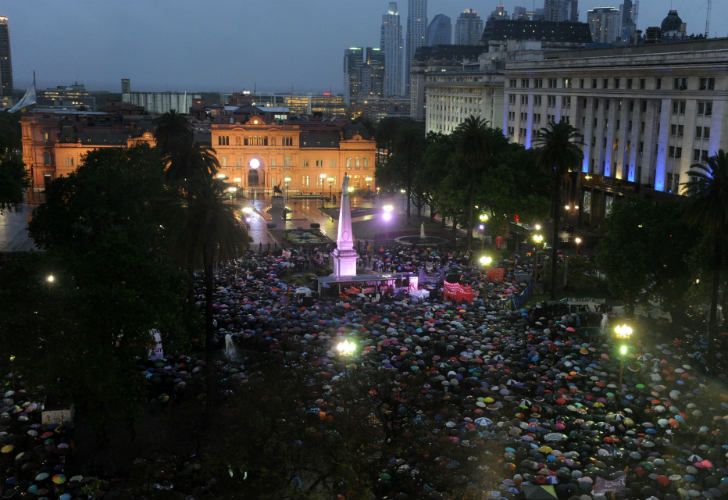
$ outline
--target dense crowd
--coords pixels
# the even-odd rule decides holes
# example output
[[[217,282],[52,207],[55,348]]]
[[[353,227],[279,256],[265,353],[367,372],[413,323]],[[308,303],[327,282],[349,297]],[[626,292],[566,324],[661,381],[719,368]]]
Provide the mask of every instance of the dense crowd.
[[[384,373],[395,389],[387,401],[396,432],[406,436],[403,447],[389,448],[378,477],[377,496],[392,498],[450,498],[438,478],[445,477],[461,491],[487,492],[487,498],[721,498],[728,495],[728,393],[718,381],[707,379],[685,348],[691,340],[683,337],[682,343],[641,344],[626,362],[623,387],[618,386],[619,365],[612,341],[605,332],[585,327],[588,319],[578,314],[554,314],[544,307],[521,309],[502,306],[528,286],[523,280],[531,271],[528,258],[499,262],[506,272],[502,282],[489,281],[484,270],[471,264],[472,256],[462,252],[396,247],[371,249],[363,264],[374,271],[423,273],[427,276],[453,276],[477,290],[473,303],[443,302],[440,286],[429,282],[432,293],[426,301],[411,301],[406,294],[375,298],[360,293],[301,302],[299,285],[287,280],[293,272],[308,268],[308,258],[298,254],[250,254],[220,270],[214,308],[220,345],[228,338],[247,352],[277,352],[295,348],[301,355],[284,362],[287,369],[311,368],[316,397],[301,402],[301,411],[313,415],[337,415],[350,404],[336,388],[350,377]],[[63,426],[40,424],[40,405],[26,394],[22,381],[7,375],[0,407],[0,468],[4,491],[65,499],[75,498],[87,478],[66,476],[65,458],[73,449]],[[204,368],[200,361],[186,357],[145,362],[139,367],[152,385],[157,405],[182,396],[190,379]],[[222,387],[230,394],[247,377],[242,365],[230,359],[219,361]],[[340,339],[352,339],[359,347],[347,363],[334,350]],[[371,386],[367,397],[384,399],[381,387]]]

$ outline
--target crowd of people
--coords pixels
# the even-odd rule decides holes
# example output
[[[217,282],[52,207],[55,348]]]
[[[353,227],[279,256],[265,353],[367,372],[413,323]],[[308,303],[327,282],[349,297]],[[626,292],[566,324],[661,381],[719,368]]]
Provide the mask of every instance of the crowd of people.
[[[223,271],[222,279],[228,284],[219,290],[220,334],[231,334],[242,344],[260,349],[277,350],[283,340],[301,345],[306,360],[326,375],[316,382],[328,385],[329,377],[344,370],[334,348],[339,339],[352,337],[359,347],[354,363],[361,370],[386,371],[399,387],[395,411],[403,417],[402,432],[415,428],[450,452],[428,457],[402,450],[402,456],[393,456],[381,476],[386,479],[380,490],[394,496],[403,476],[419,485],[423,492],[437,491],[437,480],[420,475],[436,463],[443,475],[456,476],[465,489],[487,490],[492,498],[546,498],[541,494],[561,498],[718,498],[728,494],[728,427],[728,394],[722,386],[707,379],[682,346],[661,343],[634,353],[627,361],[623,387],[618,386],[619,363],[611,337],[584,330],[580,315],[538,316],[529,311],[497,308],[501,298],[527,286],[514,278],[530,274],[528,260],[501,262],[507,271],[503,283],[488,282],[482,269],[471,265],[471,256],[463,253],[396,247],[375,250],[374,268],[383,272],[441,269],[471,284],[478,292],[473,304],[444,302],[436,292],[425,302],[410,301],[405,297],[373,302],[360,294],[319,301],[310,307],[295,307],[281,298],[293,291],[280,277],[287,268],[286,260],[272,255],[249,257]],[[336,391],[323,391],[317,402],[306,402],[310,410],[334,412],[348,403],[336,398]]]
[[[427,300],[411,301],[406,294],[387,296],[375,301],[361,293],[316,299],[304,305],[295,299],[299,286],[287,278],[306,264],[297,252],[252,253],[220,269],[214,307],[219,346],[228,338],[247,355],[295,350],[300,354],[283,364],[282,369],[310,368],[316,398],[299,402],[302,413],[337,416],[355,403],[344,398],[346,380],[386,377],[389,394],[373,383],[364,396],[384,404],[388,411],[371,417],[403,437],[396,447],[382,445],[384,456],[374,490],[379,498],[457,498],[449,488],[476,498],[548,498],[571,499],[633,498],[667,499],[728,497],[728,392],[719,380],[707,378],[690,353],[690,338],[668,343],[637,342],[625,363],[620,387],[620,363],[608,331],[585,330],[585,319],[577,314],[553,314],[543,307],[522,308],[503,307],[505,299],[526,289],[531,270],[528,257],[494,263],[505,270],[503,281],[495,282],[464,252],[398,246],[372,249],[367,266],[375,271],[424,273],[427,277],[454,276],[477,291],[471,304],[443,301],[441,283],[427,282],[432,292]],[[22,382],[10,374],[4,380],[0,417],[0,464],[2,491],[65,499],[74,498],[88,479],[66,475],[65,458],[73,450],[64,426],[41,424],[41,405],[28,397]],[[183,396],[188,381],[204,369],[203,362],[185,356],[143,363],[139,368],[153,387],[157,405]],[[220,361],[221,389],[231,395],[247,378],[243,365],[229,357]],[[343,359],[335,346],[344,339],[357,345],[350,358]],[[328,426],[329,418],[320,418],[319,425]]]

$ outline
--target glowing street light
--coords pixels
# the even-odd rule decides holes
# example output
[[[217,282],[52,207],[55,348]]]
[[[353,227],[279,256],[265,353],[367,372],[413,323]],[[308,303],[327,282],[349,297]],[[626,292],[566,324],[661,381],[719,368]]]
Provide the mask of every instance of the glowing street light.
[[[387,222],[391,221],[393,217],[394,206],[391,204],[387,204],[382,207],[383,212],[382,215],[383,220]]]
[[[48,274],[45,279],[46,283],[51,284],[51,285],[55,283],[56,279],[54,275],[52,274]]]
[[[252,215],[254,211],[252,207],[248,206],[244,207],[243,206],[242,212],[246,215]]]
[[[542,229],[542,225],[538,223],[534,225],[534,229],[537,231],[541,231]]]
[[[216,176],[217,179],[220,180],[225,180],[223,179],[227,178],[226,174],[222,173],[218,173]]]
[[[481,266],[485,267],[489,267],[493,262],[493,258],[488,255],[484,255],[480,257],[478,261]]]
[[[582,242],[583,241],[581,237],[577,236],[576,236],[574,240],[576,247],[576,253],[578,256],[580,252],[580,246]]]
[[[614,333],[616,338],[622,340],[629,340],[632,336],[634,332],[632,327],[629,325],[624,323],[616,325],[614,329]]]
[[[356,345],[352,340],[345,339],[338,342],[335,347],[336,350],[339,355],[345,358],[349,358],[355,354],[356,350]]]
[[[537,233],[532,236],[532,240],[535,244],[540,245],[544,242],[544,237],[542,234],[538,233]]]
[[[479,218],[480,222],[484,223],[488,222],[489,218],[489,215],[485,213],[483,213],[479,215]]]

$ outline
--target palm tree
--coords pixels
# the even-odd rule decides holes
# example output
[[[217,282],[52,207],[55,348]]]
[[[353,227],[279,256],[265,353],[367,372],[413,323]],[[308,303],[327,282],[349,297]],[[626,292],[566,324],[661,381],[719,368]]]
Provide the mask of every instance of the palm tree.
[[[457,127],[454,133],[456,145],[455,156],[459,165],[460,185],[464,192],[466,205],[465,210],[467,225],[467,246],[471,248],[475,218],[474,209],[476,194],[481,185],[480,181],[487,168],[493,165],[493,159],[508,146],[507,140],[500,129],[489,127],[489,123],[484,119],[471,115]]]
[[[723,240],[728,229],[728,154],[721,149],[715,156],[708,158],[704,164],[695,164],[691,166],[689,173],[689,181],[684,184],[688,200],[686,210],[686,214],[691,221],[703,227],[707,234],[712,239],[713,253],[713,279],[711,289],[711,302],[708,329],[708,340],[716,337],[718,328],[717,319],[717,310],[720,282],[721,269],[723,262]]]
[[[581,149],[582,137],[574,127],[563,119],[558,123],[551,122],[548,127],[539,130],[536,141],[539,153],[539,162],[542,168],[550,173],[552,181],[551,197],[552,205],[551,215],[553,220],[552,232],[551,265],[551,277],[550,290],[551,298],[555,299],[556,289],[557,265],[557,247],[561,209],[561,193],[562,183],[568,175],[570,169],[576,168],[582,160],[583,154]]]
[[[224,186],[221,181],[209,176],[199,180],[192,191],[194,195],[191,200],[188,216],[188,232],[190,244],[190,255],[196,265],[202,265],[204,280],[205,310],[205,351],[208,374],[208,402],[214,395],[214,369],[212,358],[214,333],[213,318],[213,298],[215,286],[215,269],[220,263],[227,262],[241,256],[248,247],[249,241],[247,231],[234,214],[234,207],[225,203]]]
[[[162,151],[163,155],[175,158],[184,155],[189,144],[194,142],[192,129],[186,117],[175,112],[171,111],[162,115],[155,120],[156,129],[155,134],[157,146]]]

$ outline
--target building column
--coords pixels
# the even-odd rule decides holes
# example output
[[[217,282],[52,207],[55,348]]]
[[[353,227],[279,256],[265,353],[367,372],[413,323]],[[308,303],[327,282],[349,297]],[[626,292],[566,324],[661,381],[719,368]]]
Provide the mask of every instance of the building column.
[[[645,125],[645,132],[643,136],[643,140],[644,148],[642,158],[642,178],[638,180],[642,184],[652,184],[653,180],[650,175],[655,165],[655,146],[657,139],[657,101],[653,100],[645,100],[646,104],[646,112],[642,115]]]
[[[726,109],[726,100],[712,100],[712,104],[711,135],[708,154],[711,156],[716,155],[721,148],[723,132],[723,122]]]
[[[618,135],[617,164],[617,171],[613,173],[617,179],[622,179],[629,176],[625,166],[628,165],[627,152],[628,129],[629,111],[629,99],[622,99],[616,102],[620,102],[619,124],[620,126]]]
[[[630,101],[633,105],[633,110],[631,115],[632,127],[630,135],[630,141],[631,145],[628,160],[629,164],[627,178],[628,182],[635,182],[640,183],[642,179],[636,179],[639,149],[640,125],[640,112],[641,100],[637,99]]]
[[[604,123],[606,112],[606,104],[609,100],[605,98],[597,98],[598,105],[599,107],[596,114],[597,123],[594,129],[595,143],[596,152],[595,157],[595,174],[605,175],[604,165],[605,153],[604,141],[605,131]]]
[[[582,173],[590,173],[590,158],[592,150],[593,121],[594,115],[594,101],[592,97],[586,97],[586,104],[583,111],[584,118],[583,143],[584,143],[583,150],[583,156]],[[572,104],[574,108],[578,107],[579,102]]]
[[[613,171],[613,160],[614,152],[613,147],[616,125],[617,115],[619,100],[615,99],[607,99],[606,102],[609,102],[609,109],[607,113],[606,142],[606,146],[604,149],[604,157],[603,168],[604,176],[608,177],[612,177],[616,174]]]
[[[533,128],[534,94],[529,92],[528,99],[528,110],[526,130],[526,135],[525,148],[529,150],[532,146],[533,134]]]
[[[671,98],[666,98],[661,100],[661,106],[659,118],[659,131],[657,151],[655,167],[655,180],[654,187],[656,191],[665,191],[665,182],[669,132],[670,119],[671,113]]]
[[[556,97],[556,104],[554,116],[555,116],[555,123],[559,123],[561,120],[562,116],[563,100],[563,96],[559,95],[557,96]]]
[[[504,136],[510,139],[513,139],[508,136],[508,123],[509,103],[509,96],[512,94],[505,93],[503,97],[503,105],[502,124],[502,128]]]

